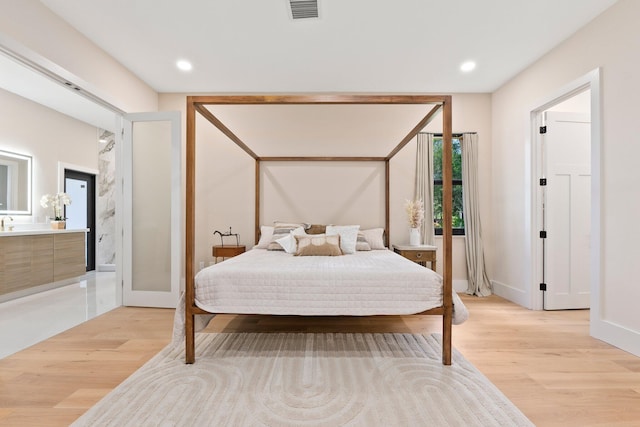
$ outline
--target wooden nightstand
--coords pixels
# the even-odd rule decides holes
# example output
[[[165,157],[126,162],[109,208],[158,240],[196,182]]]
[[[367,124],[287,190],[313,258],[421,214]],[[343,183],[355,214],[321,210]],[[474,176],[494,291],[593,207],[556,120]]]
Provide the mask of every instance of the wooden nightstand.
[[[246,249],[245,245],[217,245],[212,247],[212,254],[216,263],[218,258],[230,258],[244,253]]]
[[[424,245],[415,246],[405,245],[393,245],[393,250],[404,257],[421,265],[426,267],[426,262],[430,262],[430,268],[434,271],[436,271],[436,246]]]

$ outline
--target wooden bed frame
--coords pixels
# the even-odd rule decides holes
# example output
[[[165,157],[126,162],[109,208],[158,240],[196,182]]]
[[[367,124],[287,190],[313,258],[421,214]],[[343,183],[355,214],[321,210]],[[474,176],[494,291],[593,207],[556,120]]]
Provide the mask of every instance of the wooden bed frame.
[[[443,151],[442,160],[443,199],[443,305],[417,314],[422,315],[441,315],[443,320],[443,332],[442,360],[445,365],[451,365],[453,304],[452,299],[452,135],[452,113],[451,96],[447,95],[329,95],[316,94],[312,95],[243,95],[187,96],[186,163],[186,225],[185,248],[185,329],[186,363],[190,364],[195,362],[195,314],[211,314],[195,305],[195,263],[194,259],[195,245],[195,195],[196,111],[205,118],[255,160],[255,216],[256,244],[259,235],[260,227],[260,170],[262,161],[366,161],[385,162],[385,228],[387,239],[389,235],[390,209],[389,203],[390,179],[390,160],[403,148],[442,110]],[[326,105],[355,104],[417,104],[434,105],[424,117],[399,143],[386,157],[260,157],[254,152],[205,107],[209,105],[281,105],[283,104],[322,104]]]

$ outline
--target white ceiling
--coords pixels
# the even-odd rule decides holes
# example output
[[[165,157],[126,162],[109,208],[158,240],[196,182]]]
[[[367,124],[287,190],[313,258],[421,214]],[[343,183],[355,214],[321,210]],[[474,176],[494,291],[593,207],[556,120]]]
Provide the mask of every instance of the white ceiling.
[[[467,92],[492,92],[613,4],[613,0],[319,0],[320,18],[292,21],[286,0],[40,0],[44,4],[159,92],[433,92],[444,93]],[[177,71],[175,61],[182,58],[190,60],[195,68],[189,74]],[[478,65],[474,72],[466,74],[459,71],[460,63],[473,59]]]

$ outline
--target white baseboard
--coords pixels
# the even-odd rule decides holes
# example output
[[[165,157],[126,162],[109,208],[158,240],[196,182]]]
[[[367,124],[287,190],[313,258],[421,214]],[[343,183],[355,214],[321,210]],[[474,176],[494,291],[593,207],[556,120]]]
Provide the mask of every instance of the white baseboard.
[[[465,292],[468,288],[468,280],[452,280],[452,284],[453,290],[457,293],[461,293]]]
[[[97,271],[102,272],[112,272],[116,271],[116,268],[115,264],[101,264],[97,266]]]
[[[640,357],[640,332],[629,329],[606,320],[592,318],[595,313],[592,312],[592,317],[590,320],[590,335],[595,338],[619,348],[636,356]]]
[[[531,310],[532,308],[530,305],[531,300],[529,294],[525,291],[521,289],[518,289],[500,282],[493,280],[491,281],[492,285],[494,294],[520,305]]]

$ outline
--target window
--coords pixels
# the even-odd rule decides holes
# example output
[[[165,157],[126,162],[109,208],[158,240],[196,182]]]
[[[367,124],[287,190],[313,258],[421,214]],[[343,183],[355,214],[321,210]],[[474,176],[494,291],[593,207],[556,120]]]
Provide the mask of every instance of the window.
[[[454,135],[452,139],[452,162],[453,166],[452,171],[453,198],[452,209],[452,228],[453,235],[464,235],[463,197],[462,190],[462,170],[461,143],[462,137],[459,135]],[[442,222],[443,218],[442,205],[442,135],[436,134],[434,138],[433,156],[434,162],[434,226],[436,235],[442,235]]]

